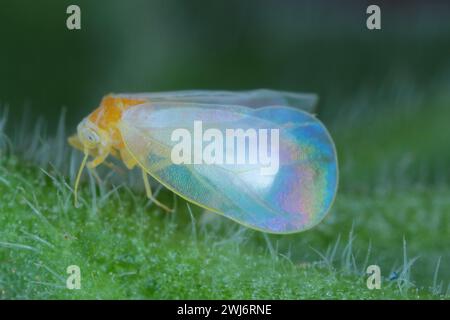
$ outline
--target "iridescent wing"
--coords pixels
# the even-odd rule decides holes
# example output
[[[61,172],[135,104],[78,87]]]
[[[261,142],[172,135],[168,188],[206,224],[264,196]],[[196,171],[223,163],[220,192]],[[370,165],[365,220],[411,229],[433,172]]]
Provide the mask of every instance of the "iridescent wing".
[[[289,106],[301,109],[308,112],[313,112],[315,106],[318,100],[317,95],[313,94],[289,92],[264,89],[256,89],[258,90],[240,91],[225,91],[193,90],[166,92],[144,93],[116,94],[112,96],[136,99],[144,99],[153,102],[163,101],[209,104],[218,104],[254,107],[261,107],[275,105]]]
[[[119,125],[126,147],[144,170],[169,189],[184,198],[211,211],[221,214],[251,228],[273,233],[289,233],[302,231],[312,227],[321,221],[329,210],[334,199],[337,187],[338,174],[337,161],[334,144],[324,126],[313,116],[294,108],[273,106],[256,109],[235,106],[217,105],[206,105],[172,102],[159,102],[138,105],[125,112]],[[171,141],[173,131],[182,128],[193,131],[194,121],[202,121],[203,133],[208,129],[217,129],[224,133],[226,129],[279,129],[279,168],[276,174],[263,174],[261,169],[265,166],[259,162],[255,164],[218,163],[214,164],[174,164],[171,157],[172,150],[179,141]],[[203,137],[192,135],[193,145],[202,141]],[[223,154],[231,151],[224,141]],[[239,141],[232,145],[237,148]]]

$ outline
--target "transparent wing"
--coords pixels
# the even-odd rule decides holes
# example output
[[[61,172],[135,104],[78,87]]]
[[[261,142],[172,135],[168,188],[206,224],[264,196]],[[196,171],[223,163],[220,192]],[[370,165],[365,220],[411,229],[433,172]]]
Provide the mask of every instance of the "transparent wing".
[[[114,96],[137,99],[145,99],[154,102],[160,101],[169,102],[183,102],[209,104],[232,105],[237,105],[251,107],[260,107],[272,105],[276,105],[289,106],[301,109],[308,112],[313,112],[318,99],[316,95],[312,94],[288,92],[265,89],[259,89],[247,91],[219,91],[197,90],[163,92],[149,93],[128,93],[118,94]]]
[[[243,107],[160,102],[143,104],[132,108],[125,112],[119,126],[127,148],[145,170],[165,186],[182,197],[207,209],[221,214],[251,228],[273,233],[286,233],[297,232],[310,228],[322,220],[328,211],[333,201],[337,186],[337,161],[334,145],[324,126],[310,114],[288,107],[268,107],[253,109]],[[223,141],[223,162],[218,155],[214,164],[174,164],[171,157],[173,148],[182,140],[171,141],[172,133],[177,129],[187,129],[191,134],[191,150],[203,150],[202,156],[206,157],[208,147],[218,139],[205,142],[201,134],[196,135],[193,129],[195,121],[201,121],[203,134],[209,129],[216,129],[225,133],[227,129],[243,129],[246,133],[257,132],[258,149],[263,148],[264,128],[267,134],[271,129],[279,129],[279,149],[277,153],[273,144],[265,143],[270,146],[261,154],[271,155],[273,165],[278,154],[278,170],[268,174],[263,170],[270,167],[269,161],[261,161],[262,156],[258,153],[258,161],[251,163],[249,158],[242,164],[237,164],[237,158],[227,164],[226,155],[233,151],[236,157],[237,149],[243,145],[248,157],[251,135],[245,140],[238,141],[234,136],[229,145]],[[266,141],[272,141],[272,135],[266,134]],[[230,139],[224,134],[224,140]]]

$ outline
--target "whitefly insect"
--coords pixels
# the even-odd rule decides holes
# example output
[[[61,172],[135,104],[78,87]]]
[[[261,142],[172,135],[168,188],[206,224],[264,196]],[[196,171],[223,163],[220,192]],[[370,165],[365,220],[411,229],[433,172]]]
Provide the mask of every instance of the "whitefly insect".
[[[79,124],[76,135],[69,138],[70,144],[85,153],[75,184],[75,199],[83,167],[94,168],[103,163],[109,155],[120,159],[128,169],[140,168],[148,198],[167,211],[172,210],[153,197],[148,175],[181,197],[210,211],[220,214],[248,227],[271,233],[291,233],[306,230],[316,225],[325,217],[331,206],[337,190],[338,174],[337,158],[334,144],[324,125],[311,113],[315,100],[313,95],[267,90],[255,90],[240,92],[218,91],[186,91],[159,93],[113,94],[105,96],[98,107]],[[275,165],[259,160],[272,153],[277,157]],[[250,144],[256,141],[256,148],[266,148],[255,151]],[[234,141],[227,142],[231,131]],[[273,170],[266,170],[270,164]],[[245,154],[239,156],[239,150]]]

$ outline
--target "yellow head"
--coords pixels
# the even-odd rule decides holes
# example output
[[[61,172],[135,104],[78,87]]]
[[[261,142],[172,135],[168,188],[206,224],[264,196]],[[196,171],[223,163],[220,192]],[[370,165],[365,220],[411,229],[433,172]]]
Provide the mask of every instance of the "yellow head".
[[[96,123],[92,122],[89,118],[85,118],[77,127],[77,133],[69,138],[69,143],[74,147],[94,157],[103,152],[106,152],[111,146],[111,138],[109,132],[99,127]]]
[[[84,152],[84,157],[77,175],[74,191],[75,193],[75,202],[77,205],[77,192],[80,179],[83,170],[86,165],[90,168],[94,168],[103,162],[110,154],[117,156],[116,150],[120,150],[125,147],[119,131],[117,125],[121,118],[123,111],[130,107],[144,102],[143,100],[129,99],[108,95],[102,99],[100,106],[86,118],[81,121],[77,128],[77,133],[68,139],[69,144],[78,149]],[[94,157],[94,159],[87,164],[88,156]]]

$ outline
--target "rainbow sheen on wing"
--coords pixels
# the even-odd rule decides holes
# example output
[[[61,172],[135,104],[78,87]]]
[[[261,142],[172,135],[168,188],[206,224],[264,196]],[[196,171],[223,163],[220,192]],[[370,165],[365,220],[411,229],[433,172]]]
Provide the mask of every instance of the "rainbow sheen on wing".
[[[336,193],[338,178],[337,158],[333,141],[323,125],[312,115],[297,109],[281,106],[271,106],[255,109],[240,106],[159,101],[136,106],[126,111],[123,115],[119,127],[127,148],[145,170],[166,187],[182,197],[204,208],[223,215],[248,227],[271,233],[288,233],[299,232],[314,226],[322,220],[330,209]],[[194,121],[201,121],[203,132],[209,129],[218,129],[224,132],[228,129],[279,129],[279,162],[278,171],[274,174],[262,174],[261,163],[181,164],[173,164],[171,157],[171,150],[178,143],[170,138],[174,130],[182,128],[192,132]],[[193,137],[193,144],[201,142],[195,141],[203,138]],[[230,151],[224,144],[223,154]]]

